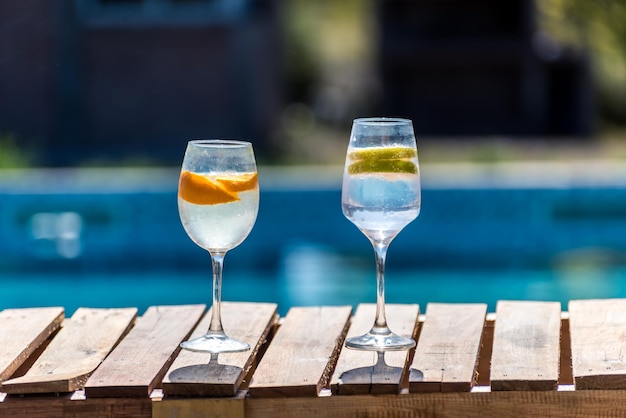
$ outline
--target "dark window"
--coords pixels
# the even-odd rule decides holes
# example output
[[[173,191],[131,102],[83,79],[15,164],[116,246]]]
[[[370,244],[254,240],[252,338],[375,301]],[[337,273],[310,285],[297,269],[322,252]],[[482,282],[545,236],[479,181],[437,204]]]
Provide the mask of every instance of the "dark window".
[[[79,18],[86,26],[117,27],[135,27],[191,25],[198,25],[232,23],[244,17],[250,10],[251,0],[74,0]]]
[[[97,0],[101,3],[105,5],[112,4],[118,5],[129,4],[139,4],[143,3],[144,0]]]

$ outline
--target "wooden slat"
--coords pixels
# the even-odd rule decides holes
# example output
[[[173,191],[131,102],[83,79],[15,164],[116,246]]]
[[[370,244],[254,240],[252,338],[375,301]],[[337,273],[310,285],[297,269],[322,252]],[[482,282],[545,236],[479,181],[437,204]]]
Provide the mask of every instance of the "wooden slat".
[[[223,353],[212,359],[210,353],[201,353],[182,350],[175,360],[163,379],[163,390],[165,395],[194,396],[234,396],[243,380],[257,359],[261,346],[265,341],[271,329],[278,322],[277,305],[269,303],[247,303],[226,302],[222,304],[222,315],[224,328],[230,337],[249,343],[252,349],[246,352],[236,353]],[[196,328],[190,338],[201,337],[208,329],[211,317],[210,310]]]
[[[148,396],[160,381],[179,349],[179,343],[188,336],[200,319],[205,309],[205,305],[184,305],[180,306],[155,306],[148,308],[144,315],[139,318],[133,328],[91,376],[84,387],[87,398],[96,397],[133,397]]]
[[[427,305],[426,318],[422,327],[409,374],[409,391],[414,392],[432,392],[469,391],[475,382],[475,370],[487,308],[486,304],[446,304],[432,303]]]
[[[400,389],[401,378],[408,359],[409,350],[399,351],[390,351],[380,355],[378,353],[343,348],[341,352],[331,380],[331,390],[335,393],[343,395],[348,394],[367,394],[398,393]],[[419,306],[415,304],[406,305],[386,304],[386,315],[389,326],[397,334],[414,338],[417,328],[419,313]],[[376,304],[360,304],[357,309],[346,337],[356,336],[366,333],[372,327],[375,315]]]
[[[24,376],[5,381],[2,385],[2,391],[13,394],[63,392],[69,392],[81,389],[87,379],[119,340],[128,330],[137,314],[137,308],[115,309],[99,309],[79,308],[70,319],[65,320],[61,329],[42,354],[34,363]]]
[[[163,401],[153,403],[152,418],[192,417],[197,418],[242,418],[246,417],[245,411],[246,391],[239,391],[235,396],[222,398],[211,397],[166,397]]]
[[[8,309],[0,312],[0,382],[10,378],[13,374],[28,358],[50,335],[58,330],[64,318],[64,309],[60,307],[50,307],[46,308]]]
[[[188,403],[188,415],[177,415],[179,417],[207,418],[220,417],[273,418],[316,418],[371,417],[397,418],[484,417],[500,417],[601,418],[626,416],[626,390],[594,390],[590,391],[517,391],[474,393],[470,392],[450,393],[422,393],[398,395],[369,395],[314,397],[246,398],[243,403],[240,399],[226,398],[167,398],[161,402],[155,402],[147,398],[105,398],[81,400],[70,400],[69,396],[10,396],[4,402],[0,402],[0,417],[15,418],[112,418],[116,417],[133,418],[168,418],[176,416],[167,412],[169,403]],[[245,410],[241,412],[242,403]]]
[[[382,395],[378,396],[364,395],[309,398],[251,398],[246,400],[246,418],[293,418],[383,417],[388,418],[456,418],[543,417],[558,418],[589,417],[626,417],[626,391],[605,391],[574,391],[570,392],[548,391],[506,391],[482,393],[463,392],[451,393],[420,393],[401,395]],[[205,416],[197,414],[197,418]]]
[[[250,396],[317,396],[322,388],[327,387],[331,372],[348,328],[351,311],[350,306],[339,306],[337,307],[296,307],[290,309],[254,374],[249,389]]]
[[[7,418],[110,418],[116,417],[131,418],[151,418],[152,408],[152,401],[148,398],[105,398],[85,400],[75,400],[73,394],[25,396],[8,396],[4,402],[0,402],[0,417]]]
[[[553,390],[557,388],[559,372],[559,346],[561,315],[561,304],[556,302],[510,301],[499,301],[497,305],[491,365],[491,390]]]
[[[576,389],[626,389],[626,299],[608,299],[604,300],[585,300],[569,301],[569,314],[573,374]]]

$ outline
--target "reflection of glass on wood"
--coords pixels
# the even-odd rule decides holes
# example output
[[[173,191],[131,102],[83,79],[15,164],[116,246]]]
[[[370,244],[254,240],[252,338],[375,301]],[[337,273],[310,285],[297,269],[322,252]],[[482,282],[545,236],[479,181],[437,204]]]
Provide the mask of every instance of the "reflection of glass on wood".
[[[217,358],[219,354],[212,354],[210,363],[204,364],[200,364],[188,366],[172,371],[169,376],[172,382],[181,383],[201,383],[206,381],[207,377],[214,376],[219,379],[222,379],[228,376],[238,376],[242,369],[241,367],[219,363]]]
[[[375,364],[371,366],[362,367],[349,370],[341,374],[340,379],[342,387],[346,385],[370,385],[371,390],[376,386],[380,393],[398,393],[398,384],[401,380],[403,368],[390,366],[385,361],[385,351],[378,351]],[[413,369],[411,373],[415,372]]]

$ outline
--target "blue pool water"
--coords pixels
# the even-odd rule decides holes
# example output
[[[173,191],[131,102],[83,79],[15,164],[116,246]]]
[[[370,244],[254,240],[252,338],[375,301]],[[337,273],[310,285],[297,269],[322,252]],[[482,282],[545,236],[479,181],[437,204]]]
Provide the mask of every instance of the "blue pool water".
[[[428,302],[480,302],[488,304],[490,311],[494,311],[497,300],[546,300],[562,302],[563,309],[567,309],[567,301],[574,299],[620,297],[626,297],[626,268],[582,268],[578,270],[556,272],[549,270],[518,270],[504,271],[475,269],[462,271],[446,270],[405,271],[392,269],[388,272],[386,292],[387,303],[418,303],[424,308]],[[211,290],[208,272],[187,272],[171,271],[156,273],[100,273],[70,276],[66,274],[8,274],[3,277],[3,289],[0,299],[1,308],[44,306],[63,306],[70,313],[80,306],[99,307],[115,307],[136,306],[142,311],[151,305],[201,303],[210,305]],[[225,301],[254,301],[278,303],[282,315],[292,306],[321,305],[356,305],[363,302],[375,302],[375,282],[373,269],[360,268],[355,270],[315,271],[291,275],[260,271],[226,271],[223,295]]]
[[[423,207],[419,218],[400,233],[389,249],[386,294],[388,303],[486,302],[492,311],[498,299],[556,300],[566,305],[568,299],[626,297],[626,172],[622,166],[601,165],[602,170],[586,171],[576,167],[545,166],[498,169],[491,167],[440,166],[423,168]],[[79,306],[137,306],[141,310],[156,304],[210,303],[210,261],[207,254],[192,243],[181,228],[176,206],[177,170],[72,170],[54,171],[7,172],[0,175],[0,308],[59,305],[71,313]],[[283,314],[294,305],[353,305],[376,300],[373,252],[368,241],[340,212],[340,172],[333,168],[292,171],[268,169],[260,173],[262,191],[259,218],[249,238],[226,256],[223,300],[275,301]]]

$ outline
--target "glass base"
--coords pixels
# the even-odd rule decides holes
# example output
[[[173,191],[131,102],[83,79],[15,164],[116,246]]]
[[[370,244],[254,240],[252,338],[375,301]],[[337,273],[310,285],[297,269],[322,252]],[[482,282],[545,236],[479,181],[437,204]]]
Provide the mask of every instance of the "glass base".
[[[358,350],[377,351],[398,351],[407,350],[412,348],[417,344],[414,340],[410,338],[400,336],[391,332],[383,334],[374,334],[370,332],[360,336],[346,338],[345,347]]]
[[[196,352],[220,353],[229,352],[242,352],[250,349],[250,345],[247,343],[238,341],[223,334],[206,334],[202,336],[191,340],[182,342],[180,346],[184,349]]]

